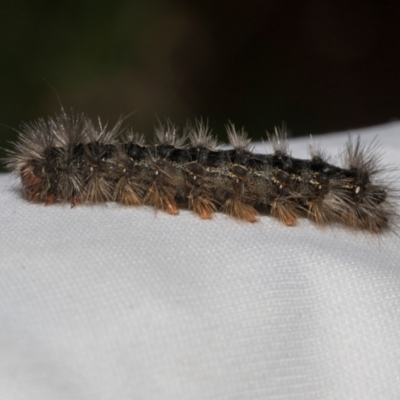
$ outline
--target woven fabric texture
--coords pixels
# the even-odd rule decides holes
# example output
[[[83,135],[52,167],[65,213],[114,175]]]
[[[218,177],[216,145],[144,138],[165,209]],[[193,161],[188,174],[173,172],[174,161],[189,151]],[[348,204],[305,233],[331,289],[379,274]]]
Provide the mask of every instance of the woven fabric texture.
[[[339,227],[318,228],[307,220],[300,220],[297,227],[288,228],[268,216],[254,224],[239,222],[219,213],[211,221],[203,221],[186,210],[175,218],[147,207],[127,208],[116,205],[70,207],[66,205],[45,206],[28,203],[21,198],[11,175],[0,176],[0,399],[80,400],[259,399],[400,399],[400,238],[395,235],[376,236]],[[400,123],[395,123],[358,131],[368,143],[377,136],[387,163],[400,166]],[[332,154],[337,154],[347,139],[347,134],[314,137],[315,142]],[[291,141],[292,156],[307,157],[308,138]],[[256,150],[267,151],[267,146],[259,144]]]

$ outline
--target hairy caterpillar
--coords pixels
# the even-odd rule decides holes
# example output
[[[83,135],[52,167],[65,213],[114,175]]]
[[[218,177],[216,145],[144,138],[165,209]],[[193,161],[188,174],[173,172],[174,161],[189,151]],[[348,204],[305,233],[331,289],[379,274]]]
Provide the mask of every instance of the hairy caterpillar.
[[[146,145],[142,135],[124,132],[119,121],[111,130],[100,123],[96,124],[84,115],[67,114],[63,110],[57,116],[22,125],[19,138],[14,149],[8,152],[7,166],[21,178],[23,194],[27,200],[47,204],[69,201],[72,207],[80,203],[99,203],[113,201],[126,205],[149,205],[173,215],[181,208],[188,208],[204,219],[210,218],[214,212],[220,211],[244,221],[255,222],[260,214],[268,214],[289,226],[295,225],[298,217],[306,217],[318,224],[339,223],[360,229],[376,232],[392,229],[398,219],[394,191],[390,185],[381,181],[380,176],[384,171],[372,145],[364,145],[359,138],[349,141],[343,155],[344,168],[327,163],[324,153],[318,149],[311,148],[309,161],[293,158],[288,150],[285,129],[276,129],[269,137],[273,150],[273,154],[253,154],[246,132],[236,130],[233,124],[226,125],[231,149],[220,149],[207,126],[202,120],[188,125],[184,135],[179,136],[175,127],[169,122],[156,129],[156,144]]]

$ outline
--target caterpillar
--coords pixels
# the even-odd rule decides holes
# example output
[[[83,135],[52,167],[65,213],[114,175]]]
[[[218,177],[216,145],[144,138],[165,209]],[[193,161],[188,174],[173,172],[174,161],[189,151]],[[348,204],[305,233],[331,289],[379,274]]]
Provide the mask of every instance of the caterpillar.
[[[339,224],[376,233],[393,229],[398,219],[395,189],[383,179],[385,172],[374,146],[363,143],[360,138],[350,138],[342,155],[343,167],[331,164],[323,151],[310,146],[310,159],[297,159],[290,155],[285,126],[268,135],[273,150],[271,154],[255,154],[251,149],[251,142],[244,130],[237,130],[232,122],[226,126],[230,148],[219,146],[207,124],[201,120],[188,124],[182,136],[170,121],[155,128],[155,144],[145,144],[144,136],[122,128],[121,118],[112,129],[102,125],[100,120],[96,123],[83,114],[66,113],[63,109],[53,117],[21,125],[18,140],[6,158],[6,166],[21,178],[23,195],[29,202],[43,202],[46,206],[59,202],[69,202],[72,207],[84,203],[100,203],[112,201],[128,206],[149,205],[175,216],[182,207],[191,210],[203,219],[210,219],[215,212],[223,212],[243,221],[254,222],[262,215],[270,215],[288,226],[294,226],[299,218],[307,218],[319,225]]]

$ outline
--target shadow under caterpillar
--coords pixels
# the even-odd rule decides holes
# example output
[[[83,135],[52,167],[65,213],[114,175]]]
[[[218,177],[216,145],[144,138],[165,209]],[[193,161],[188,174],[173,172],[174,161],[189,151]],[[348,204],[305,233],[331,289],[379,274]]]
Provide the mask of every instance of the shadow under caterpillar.
[[[330,164],[322,151],[311,147],[309,160],[293,158],[289,152],[285,130],[276,129],[269,137],[273,150],[273,154],[256,154],[251,151],[247,132],[236,130],[233,124],[226,125],[231,149],[220,149],[206,124],[201,121],[187,125],[184,136],[179,136],[176,129],[170,122],[156,129],[156,144],[146,145],[141,135],[123,133],[120,120],[111,130],[100,123],[96,124],[84,115],[66,114],[63,109],[57,116],[22,125],[14,150],[9,150],[6,162],[9,169],[18,174],[22,182],[22,190],[26,199],[33,202],[43,202],[47,205],[57,202],[70,202],[72,207],[80,203],[99,203],[113,201],[129,206],[149,205],[173,215],[181,208],[188,208],[204,219],[210,219],[214,212],[220,211],[244,221],[255,222],[259,214],[268,214],[289,226],[295,225],[298,217],[306,217],[320,225],[338,223],[373,232],[391,230],[398,220],[395,190],[380,177],[386,172],[382,167],[373,145],[366,145],[358,138],[349,141],[343,155],[343,168]]]

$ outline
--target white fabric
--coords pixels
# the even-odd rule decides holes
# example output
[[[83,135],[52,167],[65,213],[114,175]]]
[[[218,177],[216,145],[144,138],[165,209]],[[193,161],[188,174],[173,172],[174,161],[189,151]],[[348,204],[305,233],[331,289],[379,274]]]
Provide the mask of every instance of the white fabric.
[[[21,199],[8,174],[0,177],[0,399],[80,400],[171,399],[400,399],[400,238],[394,235],[380,237],[339,228],[319,228],[304,219],[294,228],[285,227],[270,217],[263,217],[255,224],[238,222],[220,213],[210,221],[204,221],[184,210],[177,218],[149,208],[126,208],[115,205],[70,207],[64,204],[48,207],[28,203]],[[400,123],[394,123],[360,131],[367,143],[377,135],[385,155],[385,161],[400,166]],[[347,134],[314,137],[315,142],[334,155],[346,143]],[[292,155],[306,158],[309,138],[291,140]],[[266,145],[259,145],[257,150],[266,150]]]

